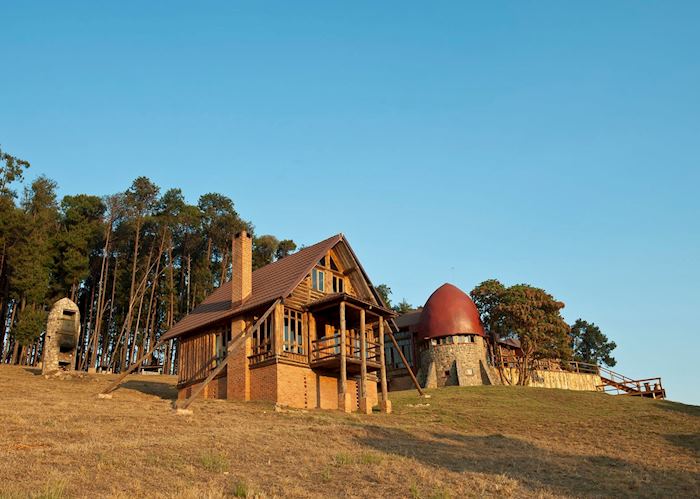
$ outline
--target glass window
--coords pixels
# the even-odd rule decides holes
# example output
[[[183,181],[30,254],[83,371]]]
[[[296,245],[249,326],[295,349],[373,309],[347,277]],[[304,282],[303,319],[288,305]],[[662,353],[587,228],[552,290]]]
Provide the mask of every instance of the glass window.
[[[324,272],[320,269],[314,268],[312,272],[312,288],[319,291],[325,291],[324,280],[324,276],[325,276]]]
[[[344,279],[341,277],[335,275],[334,274],[332,278],[333,292],[336,293],[343,293],[344,291]]]
[[[287,309],[285,309],[284,316],[284,336],[283,351],[288,352],[302,354],[304,353],[303,328],[302,325],[302,313],[298,311]]]
[[[252,338],[252,351],[254,355],[259,354],[266,353],[271,351],[272,342],[271,340],[274,329],[274,323],[273,319],[274,315],[270,314],[253,333]]]

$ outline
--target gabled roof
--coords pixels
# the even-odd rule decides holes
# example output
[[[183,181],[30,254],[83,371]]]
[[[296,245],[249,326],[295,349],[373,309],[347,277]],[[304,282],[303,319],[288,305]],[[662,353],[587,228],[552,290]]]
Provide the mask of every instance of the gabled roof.
[[[323,256],[339,242],[344,239],[342,234],[338,234],[265,266],[252,273],[252,291],[249,297],[236,307],[232,308],[231,298],[232,294],[231,282],[225,283],[214,291],[198,306],[163,335],[160,339],[167,340],[191,332],[202,327],[236,315],[245,311],[270,303],[279,298],[285,298],[296,288]]]

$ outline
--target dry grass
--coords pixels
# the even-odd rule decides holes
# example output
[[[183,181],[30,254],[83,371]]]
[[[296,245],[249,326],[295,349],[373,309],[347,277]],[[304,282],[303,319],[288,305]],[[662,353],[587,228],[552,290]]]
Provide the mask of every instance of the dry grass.
[[[249,497],[400,497],[429,498],[503,496],[625,496],[690,497],[699,495],[700,408],[673,403],[555,390],[509,387],[452,388],[435,391],[428,407],[408,407],[421,401],[413,392],[393,393],[395,415],[347,415],[326,411],[274,411],[269,404],[197,401],[193,416],[175,416],[170,407],[175,394],[173,377],[134,376],[109,400],[98,400],[95,395],[111,378],[99,375],[73,380],[45,379],[24,368],[0,366],[0,497]]]

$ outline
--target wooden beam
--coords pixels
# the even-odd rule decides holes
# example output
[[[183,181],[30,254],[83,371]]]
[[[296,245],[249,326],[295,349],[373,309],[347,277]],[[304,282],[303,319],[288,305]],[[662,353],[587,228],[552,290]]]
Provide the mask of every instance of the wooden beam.
[[[394,347],[397,351],[413,382],[417,390],[421,396],[426,396],[416,378],[404,355],[397,342],[390,327],[388,329],[388,334],[392,342]]]
[[[231,343],[228,347],[226,356],[222,361],[196,389],[191,393],[190,397],[186,399],[181,403],[175,402],[175,407],[181,409],[186,409],[204,389],[223,369],[227,364],[230,358],[231,354],[240,343],[253,331],[260,326],[275,309],[280,302],[278,298],[253,325],[245,330],[234,340]]]
[[[345,302],[341,302],[339,306],[340,322],[340,353],[341,357],[340,362],[340,380],[341,384],[340,389],[339,404],[342,409],[345,410],[345,404],[347,389],[347,368],[346,335],[346,317]]]
[[[126,376],[127,376],[140,366],[142,362],[158,348],[163,345],[166,340],[159,340],[150,350],[143,355],[135,362],[125,371],[119,375],[119,377],[100,393],[104,395],[108,394],[117,389]]]
[[[367,366],[367,354],[366,331],[366,322],[365,309],[360,309],[360,343],[361,365],[360,388],[360,398],[363,399],[367,397],[366,390]]]
[[[380,375],[381,387],[382,399],[385,403],[388,399],[388,390],[386,374],[385,352],[384,337],[384,320],[380,318],[378,328],[379,341],[380,357]]]

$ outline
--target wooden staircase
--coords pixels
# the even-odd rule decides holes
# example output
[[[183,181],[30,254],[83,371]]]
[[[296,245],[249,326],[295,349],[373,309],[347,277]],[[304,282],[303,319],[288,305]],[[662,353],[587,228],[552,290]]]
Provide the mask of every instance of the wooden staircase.
[[[666,394],[661,382],[661,377],[653,378],[634,380],[603,367],[597,366],[599,375],[603,384],[597,386],[597,389],[606,393],[611,393],[657,399],[666,399]]]

